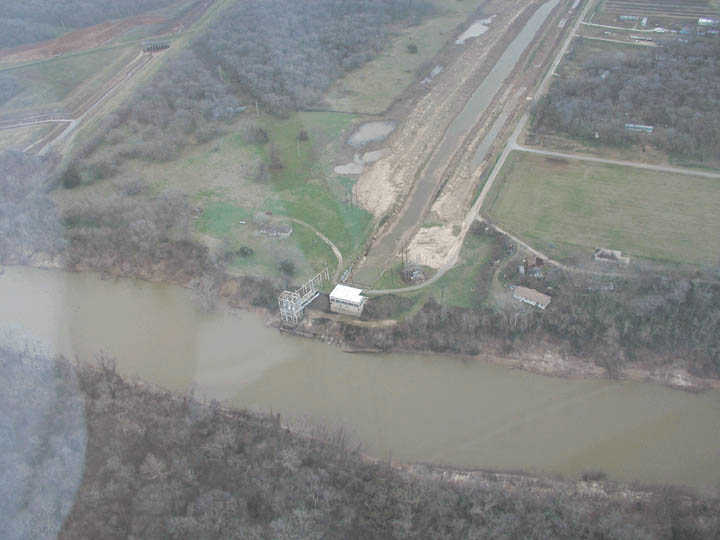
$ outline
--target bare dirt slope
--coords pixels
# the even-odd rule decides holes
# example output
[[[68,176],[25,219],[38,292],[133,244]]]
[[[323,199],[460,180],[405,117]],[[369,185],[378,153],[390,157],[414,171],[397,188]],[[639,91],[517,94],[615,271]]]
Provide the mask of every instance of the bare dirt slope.
[[[365,282],[370,281],[392,262],[399,251],[408,247],[411,260],[438,268],[446,262],[451,248],[486,168],[491,164],[496,152],[529,102],[527,97],[540,80],[568,25],[559,23],[573,13],[571,1],[550,2],[496,1],[490,0],[483,9],[485,16],[495,15],[486,34],[465,43],[464,49],[436,80],[428,93],[419,99],[390,141],[391,153],[364,173],[355,188],[358,201],[379,219],[385,216],[385,223],[374,239],[357,278]],[[485,101],[479,113],[466,111],[469,100],[476,100],[487,80],[495,76],[496,66],[526,25],[541,8],[554,8],[517,62],[512,74],[479,98]],[[460,119],[461,131],[455,134],[460,113],[468,117]],[[424,220],[432,221],[432,227],[420,229]]]
[[[444,70],[428,93],[420,99],[390,140],[391,154],[366,171],[360,178],[355,189],[359,203],[378,217],[384,215],[405,198],[413,185],[417,174],[424,164],[427,156],[440,142],[445,131],[452,120],[469,98],[489,58],[490,53],[499,54],[492,48],[498,46],[511,24],[522,10],[523,0],[512,0],[508,2],[488,2],[484,9],[485,13],[496,13],[493,23],[486,34],[469,42],[453,63]]]
[[[467,42],[451,64],[435,80],[429,91],[419,99],[389,141],[390,154],[363,173],[355,187],[355,194],[360,204],[374,214],[378,220],[387,215],[385,226],[379,230],[361,270],[361,279],[365,281],[372,280],[380,268],[392,258],[398,247],[396,238],[388,239],[388,235],[402,233],[397,225],[407,210],[407,201],[429,160],[440,146],[446,131],[505,49],[508,40],[512,39],[512,28],[524,11],[527,2],[516,0],[505,2],[490,0],[483,8],[483,16],[495,15],[488,31],[481,36]]]
[[[135,16],[123,20],[106,22],[71,32],[53,40],[0,50],[0,60],[4,63],[15,63],[37,61],[47,59],[56,56],[91,49],[101,46],[117,36],[137,26],[167,22],[163,18],[155,16]]]

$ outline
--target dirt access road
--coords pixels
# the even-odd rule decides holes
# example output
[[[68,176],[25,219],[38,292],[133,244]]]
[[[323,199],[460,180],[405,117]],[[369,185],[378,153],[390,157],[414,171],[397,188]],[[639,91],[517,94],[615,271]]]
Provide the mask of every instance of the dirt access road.
[[[358,202],[385,222],[376,235],[353,280],[362,283],[372,283],[386,269],[399,260],[398,253],[409,246],[410,260],[438,268],[445,267],[453,258],[453,251],[462,240],[463,224],[484,171],[492,166],[491,157],[528,104],[528,88],[536,88],[569,28],[562,21],[576,14],[571,0],[538,0],[530,3],[522,1],[488,1],[483,8],[483,16],[493,16],[489,30],[483,35],[465,44],[464,48],[437,79],[428,93],[421,98],[389,142],[391,153],[361,176],[355,188]],[[420,229],[426,219],[433,222],[432,226]]]
[[[0,129],[10,129],[32,125],[38,125],[46,123],[53,123],[60,124],[45,135],[22,150],[26,152],[35,152],[41,155],[47,153],[53,146],[65,140],[80,127],[82,123],[86,120],[106,101],[122,87],[127,84],[153,60],[154,56],[162,53],[145,53],[141,52],[118,74],[109,81],[99,92],[80,103],[76,109],[70,112],[69,118],[58,118],[59,115],[51,113],[44,117],[31,111],[26,118],[19,118],[14,122],[2,124]]]

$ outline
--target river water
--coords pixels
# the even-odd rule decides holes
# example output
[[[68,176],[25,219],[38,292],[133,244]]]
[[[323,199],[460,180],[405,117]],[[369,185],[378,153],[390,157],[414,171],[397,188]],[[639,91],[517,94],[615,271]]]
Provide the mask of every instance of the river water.
[[[466,467],[516,469],[575,474],[588,469],[602,469],[615,479],[684,484],[698,487],[720,484],[720,392],[696,395],[649,384],[601,381],[569,381],[515,371],[474,360],[437,356],[348,354],[322,343],[281,335],[252,313],[225,311],[209,314],[196,310],[189,292],[178,287],[127,280],[102,280],[96,275],[11,267],[0,278],[0,325],[17,324],[66,355],[88,360],[101,349],[116,358],[121,371],[175,390],[193,386],[197,393],[241,406],[281,412],[286,418],[307,417],[314,422],[346,427],[370,455],[401,461],[429,461]]]

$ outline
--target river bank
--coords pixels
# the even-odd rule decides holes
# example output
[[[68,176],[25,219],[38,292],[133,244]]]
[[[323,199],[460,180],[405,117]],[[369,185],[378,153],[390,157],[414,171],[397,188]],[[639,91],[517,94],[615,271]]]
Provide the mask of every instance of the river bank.
[[[468,358],[513,369],[517,369],[540,375],[568,379],[609,379],[658,384],[671,388],[691,392],[701,392],[709,390],[720,390],[720,379],[698,377],[690,373],[681,360],[669,358],[660,359],[649,354],[641,361],[627,364],[609,378],[608,370],[591,358],[584,358],[563,353],[559,346],[544,341],[509,353],[503,351],[500,343],[474,355],[443,353],[460,358]],[[210,279],[213,284],[209,295],[218,297],[230,307],[253,313],[263,318],[265,324],[287,334],[319,341],[339,348],[345,352],[358,353],[436,355],[437,353],[421,349],[392,345],[381,347],[359,347],[344,338],[348,327],[388,329],[391,321],[365,321],[309,309],[307,315],[296,329],[283,326],[275,308],[276,288],[255,278],[231,276],[224,273],[215,273]],[[97,273],[103,279],[139,279],[152,283],[165,283],[193,290],[198,286],[190,276],[169,273],[161,264],[138,272],[128,267],[114,266]],[[68,269],[61,257],[49,257],[39,253],[25,259],[26,267],[79,273],[96,271],[91,266],[77,264]]]
[[[583,358],[562,353],[560,347],[545,343],[540,343],[526,349],[502,354],[500,343],[487,352],[470,355],[446,353],[450,357],[467,358],[545,376],[576,380],[589,379],[609,379],[658,384],[671,388],[691,392],[701,392],[709,390],[720,390],[720,380],[694,376],[678,361],[669,361],[664,365],[652,365],[652,359],[629,364],[609,378],[608,370],[589,358]],[[327,344],[341,348],[345,352],[354,353],[435,355],[438,353],[404,347],[390,346],[386,348],[356,347],[342,339],[344,334],[343,325],[367,328],[367,321],[355,321],[349,317],[313,312],[303,320],[297,328],[283,327],[279,317],[263,309],[268,324],[285,333],[308,339],[319,340]],[[378,328],[387,327],[379,324]]]

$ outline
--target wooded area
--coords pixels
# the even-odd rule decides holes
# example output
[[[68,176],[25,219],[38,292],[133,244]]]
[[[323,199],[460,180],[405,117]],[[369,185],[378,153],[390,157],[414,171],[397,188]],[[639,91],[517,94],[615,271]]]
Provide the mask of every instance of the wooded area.
[[[54,183],[53,170],[55,165],[52,159],[35,157],[18,151],[8,150],[0,153],[0,262],[7,264],[25,264],[34,253],[41,253],[49,257],[57,255],[65,246],[57,209],[48,194]]]
[[[34,0],[30,1],[0,0],[0,48],[16,46],[54,38],[61,34],[72,30],[97,24],[107,20],[127,17],[171,5],[178,0],[114,0],[110,2],[99,2],[95,0]]]
[[[96,137],[77,151],[75,157],[93,180],[112,176],[122,160],[132,158],[162,161],[173,159],[183,147],[192,142],[205,142],[215,137],[222,129],[223,124],[230,121],[247,106],[257,107],[274,114],[280,114],[315,103],[336,78],[372,58],[384,45],[392,23],[410,24],[432,11],[432,5],[416,0],[322,0],[318,1],[250,0],[236,3],[228,8],[193,41],[190,47],[169,58],[149,83],[138,89],[126,103],[105,119]],[[109,142],[108,155],[87,160],[103,142]]]
[[[657,48],[640,48],[604,52],[593,55],[568,76],[556,78],[547,95],[540,100],[534,110],[536,129],[541,132],[559,131],[572,136],[613,145],[621,145],[637,142],[654,145],[671,154],[696,160],[720,160],[720,43],[717,39],[709,40],[693,39],[685,43],[676,40],[664,42]],[[652,135],[634,133],[625,129],[626,123],[656,126]],[[572,63],[573,52],[568,57]]]
[[[98,204],[79,199],[60,212],[48,193],[61,182],[56,165],[52,159],[35,157],[16,151],[0,152],[0,264],[30,264],[37,255],[43,262],[57,258],[69,269],[90,269],[124,276],[157,278],[183,283],[215,271],[216,267],[208,258],[207,249],[192,238],[190,226],[191,210],[185,196],[169,189],[152,197],[137,197],[146,186],[141,181],[120,187]]]
[[[275,112],[301,108],[315,102],[336,78],[345,72],[360,66],[372,58],[386,45],[390,23],[412,24],[433,11],[435,7],[423,0],[317,0],[312,2],[285,0],[250,0],[236,3],[211,24],[209,29],[193,43],[193,49],[210,65],[219,64],[226,79]]]
[[[548,338],[567,353],[586,358],[607,369],[609,377],[616,377],[625,365],[634,360],[645,359],[658,366],[681,358],[691,373],[703,377],[720,378],[720,286],[681,280],[650,277],[646,280],[622,283],[622,288],[612,292],[591,292],[568,283],[561,287],[552,287],[553,302],[546,310],[517,313],[515,309],[505,312],[486,307],[474,309],[445,307],[431,298],[417,314],[392,328],[363,328],[348,324],[343,325],[343,337],[349,345],[359,348],[399,349],[450,353],[477,354],[489,348],[507,354],[516,351],[531,350]]]

